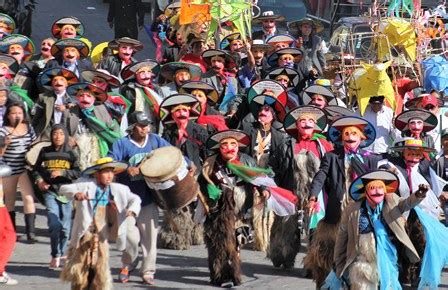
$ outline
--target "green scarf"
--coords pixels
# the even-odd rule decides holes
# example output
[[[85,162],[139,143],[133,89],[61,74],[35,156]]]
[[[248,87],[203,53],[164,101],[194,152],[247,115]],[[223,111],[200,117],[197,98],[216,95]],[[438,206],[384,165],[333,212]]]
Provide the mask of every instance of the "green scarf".
[[[10,86],[10,91],[15,93],[23,99],[27,106],[27,109],[30,110],[33,108],[34,104],[34,103],[28,95],[27,90],[25,90],[14,84]]]

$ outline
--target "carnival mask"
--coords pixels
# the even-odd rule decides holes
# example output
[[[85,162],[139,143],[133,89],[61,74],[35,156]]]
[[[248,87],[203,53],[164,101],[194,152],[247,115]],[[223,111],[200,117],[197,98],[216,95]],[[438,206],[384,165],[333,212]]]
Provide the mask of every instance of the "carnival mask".
[[[192,95],[197,98],[200,103],[202,108],[206,108],[205,107],[207,104],[207,97],[203,90],[196,89],[191,92]]]
[[[61,93],[65,92],[66,89],[68,84],[66,79],[64,77],[60,76],[54,76],[51,83],[53,89],[55,93]]]
[[[54,40],[50,39],[44,39],[41,44],[41,53],[43,57],[51,57],[51,48],[54,43]]]
[[[263,20],[262,23],[262,27],[266,30],[271,29],[275,27],[276,27],[276,23],[275,20],[271,19],[266,19],[268,20]]]
[[[386,191],[386,186],[384,182],[380,180],[375,180],[368,183],[365,188],[366,188],[366,197],[368,202],[372,207],[376,207],[376,205],[380,204],[384,199]]]
[[[144,68],[140,68],[135,74],[137,83],[143,86],[149,86],[151,83],[154,75],[149,67],[142,67]]]
[[[311,97],[312,100],[311,100],[310,104],[314,105],[320,108],[320,109],[324,109],[327,105],[327,101],[325,97],[321,95],[317,94],[316,94]]]
[[[232,138],[227,138],[220,141],[220,152],[222,159],[226,161],[230,161],[236,159],[239,151],[238,142],[236,139]]]
[[[95,98],[91,93],[84,91],[82,92],[80,92],[76,97],[77,100],[80,108],[83,109],[87,109],[94,105],[95,99]]]
[[[403,157],[407,166],[409,167],[413,167],[419,163],[424,156],[423,153],[423,151],[418,149],[404,149],[403,153]]]
[[[9,74],[9,69],[8,65],[4,64],[5,63],[0,63],[0,77],[3,77]]]
[[[270,124],[272,123],[274,119],[274,115],[271,108],[269,106],[265,105],[260,110],[258,114],[258,121],[263,125]]]
[[[176,124],[180,125],[185,124],[188,122],[190,115],[190,106],[180,105],[171,110],[172,117]]]
[[[189,70],[185,69],[181,69],[177,71],[176,70],[175,77],[175,81],[178,86],[180,86],[186,82],[190,80],[191,76]]]
[[[96,85],[98,87],[104,91],[108,91],[108,83],[105,79],[98,77],[94,77],[92,80],[92,84]]]
[[[22,46],[18,44],[14,44],[10,45],[8,50],[8,54],[16,59],[16,61],[20,63],[22,60],[24,56],[24,50]]]
[[[129,62],[131,58],[134,51],[134,49],[132,45],[124,44],[120,44],[119,47],[118,51],[118,55],[121,60],[125,62]]]
[[[315,119],[311,116],[302,115],[297,121],[296,125],[298,129],[299,135],[299,137],[304,138],[308,138],[312,137],[315,129],[316,123]]]
[[[65,47],[63,51],[63,59],[65,62],[74,63],[79,59],[80,55],[78,50],[74,47]]]
[[[224,70],[225,66],[225,60],[223,57],[219,56],[216,56],[211,59],[211,66],[214,71],[220,73]]]
[[[357,151],[362,140],[365,140],[366,138],[362,131],[358,128],[354,126],[349,126],[351,127],[347,127],[342,130],[342,141],[345,148],[351,151]]]
[[[278,60],[278,66],[281,67],[294,68],[294,56],[290,54],[284,54],[286,55],[281,55]]]
[[[413,136],[417,138],[420,138],[420,134],[422,133],[424,124],[423,120],[419,119],[410,119],[408,125],[412,135]]]
[[[62,39],[69,38],[75,38],[76,36],[76,29],[73,25],[67,24],[63,26],[60,33]]]

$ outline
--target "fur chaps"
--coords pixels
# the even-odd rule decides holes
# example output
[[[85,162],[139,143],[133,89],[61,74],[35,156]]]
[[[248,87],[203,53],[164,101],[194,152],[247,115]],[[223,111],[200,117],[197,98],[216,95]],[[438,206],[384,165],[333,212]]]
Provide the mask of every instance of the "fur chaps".
[[[378,277],[376,258],[376,247],[375,238],[373,232],[366,234],[361,234],[359,238],[359,254],[354,263],[350,266],[349,275],[349,279],[351,284],[349,289],[364,290],[374,290],[378,289],[379,275]]]
[[[411,240],[421,259],[423,258],[424,253],[426,244],[426,240],[423,227],[419,220],[415,210],[411,209],[409,213],[405,228],[407,233]],[[397,245],[398,250],[399,264],[402,268],[400,272],[400,282],[406,283],[410,283],[412,287],[417,287],[419,283],[419,278],[421,267],[421,260],[414,264],[409,261],[405,253],[406,249],[403,245]]]
[[[61,280],[71,283],[74,290],[107,290],[112,289],[112,278],[109,265],[109,247],[107,241],[100,241],[98,244],[97,263],[92,263],[92,244],[94,241],[94,235],[88,231],[82,238],[77,248],[70,247],[67,261],[60,275]]]
[[[267,211],[263,203],[259,204],[258,197],[254,197],[253,217],[252,224],[253,222],[254,238],[253,249],[257,251],[261,251],[266,252],[269,246],[269,242],[271,233],[271,229],[275,218],[275,214],[271,211]]]
[[[298,230],[298,225],[297,214],[291,216],[283,217],[276,215],[274,221],[270,237],[270,244],[267,256],[272,262],[275,268],[282,267],[286,269],[292,269],[294,266],[296,256],[300,249],[301,244],[300,237],[300,233]]]
[[[204,238],[208,253],[208,267],[209,267],[211,283],[216,286],[221,286],[222,283],[231,281],[236,285],[240,285],[242,280],[241,277],[241,265],[235,233],[235,227],[236,221],[234,192],[229,189],[224,189],[220,201],[222,203],[217,211],[209,214],[204,224],[205,234]]]
[[[310,270],[312,274],[313,280],[315,280],[317,288],[321,287],[327,276],[333,267],[333,259],[336,240],[339,224],[329,224],[321,220],[318,224],[309,247],[307,254],[304,259],[303,262],[305,268]]]
[[[164,211],[164,216],[163,223],[160,229],[158,240],[158,244],[162,248],[168,249],[183,250],[189,249],[191,245],[198,245],[203,244],[203,226],[195,223],[193,220],[193,206],[191,204],[183,208],[174,211],[170,210]]]

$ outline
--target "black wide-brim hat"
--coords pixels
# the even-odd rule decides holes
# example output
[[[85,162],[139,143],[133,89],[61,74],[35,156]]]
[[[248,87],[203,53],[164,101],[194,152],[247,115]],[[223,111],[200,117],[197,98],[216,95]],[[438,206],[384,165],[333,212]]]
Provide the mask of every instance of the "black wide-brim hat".
[[[318,94],[318,95],[322,95],[326,100],[328,105],[338,105],[337,100],[333,92],[329,89],[323,86],[319,85],[310,85],[303,90],[302,95],[302,99],[304,104],[310,104],[312,100],[312,96]]]
[[[315,127],[314,132],[322,132],[326,128],[328,120],[326,115],[324,111],[317,107],[309,105],[301,106],[295,108],[288,113],[285,118],[283,122],[284,128],[287,133],[292,137],[297,138],[298,134],[297,121],[301,116],[306,115],[311,115],[315,117]]]
[[[230,50],[230,46],[232,42],[232,41],[237,40],[241,40],[242,42],[242,38],[241,33],[237,32],[228,35],[221,40],[220,47],[221,50]]]
[[[141,51],[144,48],[143,43],[138,40],[127,37],[123,37],[110,41],[108,44],[109,49],[118,50],[120,44],[126,44],[132,46],[135,52]]]
[[[213,49],[208,49],[202,53],[202,57],[205,63],[209,66],[211,65],[211,58],[216,57],[214,56],[219,56],[225,59],[225,66],[226,68],[233,67],[237,67],[238,65],[238,61],[234,56],[227,52],[223,50]]]
[[[276,67],[277,65],[278,60],[280,56],[286,54],[290,54],[295,58],[303,54],[302,50],[295,48],[284,48],[274,52],[269,56],[267,61],[270,66],[272,67]]]
[[[206,145],[207,149],[212,150],[219,150],[220,146],[220,142],[225,139],[231,138],[236,139],[238,143],[240,148],[243,148],[249,146],[251,141],[249,135],[244,132],[240,130],[233,129],[229,129],[229,130],[220,131],[215,133],[208,138],[206,142]]]
[[[187,94],[174,94],[164,99],[160,106],[159,116],[160,120],[163,124],[170,124],[175,122],[172,117],[171,112],[172,109],[180,105],[185,105],[190,107],[190,120],[194,120],[198,118],[201,114],[202,109],[200,103],[197,98],[191,95]]]
[[[289,82],[290,85],[287,87],[297,87],[300,81],[300,75],[298,71],[294,69],[284,67],[282,68],[275,68],[268,72],[267,73],[265,77],[266,78],[271,80],[275,80],[278,76],[283,75],[287,76],[288,77],[290,81]]]
[[[88,82],[92,82],[95,77],[97,77],[103,79],[107,82],[110,87],[119,87],[121,83],[119,79],[113,75],[111,75],[108,71],[100,69],[96,70],[86,70],[81,73],[82,76],[84,80]]]
[[[275,98],[271,96],[267,95],[258,95],[251,99],[249,106],[251,112],[256,120],[258,119],[258,115],[261,108],[267,105],[267,106],[271,107],[274,111],[276,116],[276,120],[281,123],[282,123],[285,117],[286,113],[285,107]]]
[[[82,37],[84,34],[84,26],[81,21],[78,18],[71,16],[67,17],[63,17],[55,21],[52,26],[51,30],[52,34],[56,39],[60,39],[61,37],[60,32],[61,34],[62,27],[66,25],[71,25],[75,27],[76,33],[76,37]]]
[[[335,145],[342,146],[342,132],[344,128],[354,126],[352,127],[356,127],[362,131],[366,138],[365,140],[361,140],[360,148],[367,147],[372,144],[375,140],[376,136],[376,131],[373,125],[368,121],[360,117],[354,116],[346,116],[338,119],[333,122],[330,127],[328,131],[328,137]]]
[[[215,87],[203,81],[190,81],[188,82],[183,84],[179,89],[179,93],[183,93],[190,94],[195,90],[199,90],[204,92],[208,99],[214,104],[216,104],[219,98],[219,96],[218,92],[215,88]]]
[[[438,120],[436,116],[429,111],[419,109],[409,110],[403,112],[396,117],[394,123],[396,128],[401,131],[409,130],[408,124],[410,120],[415,119],[420,119],[424,122],[422,132],[428,132],[434,129],[438,124]]]
[[[126,163],[113,160],[113,158],[109,157],[105,157],[99,159],[91,166],[85,169],[82,173],[83,176],[88,176],[100,171],[104,169],[110,168],[113,169],[114,174],[119,174],[123,172],[128,168],[128,164]]]
[[[23,35],[19,34],[12,34],[7,36],[0,40],[0,50],[2,53],[7,54],[10,46],[15,44],[19,45],[23,48],[24,52],[24,60],[27,61],[34,55],[35,51],[35,47],[33,41],[29,38]]]
[[[48,90],[52,90],[52,81],[54,77],[59,76],[64,77],[67,81],[67,85],[69,86],[71,85],[79,82],[79,80],[75,73],[67,69],[63,68],[48,68],[38,75],[37,80],[37,84],[42,87]]]
[[[260,80],[252,85],[249,89],[247,93],[248,103],[250,103],[252,99],[256,96],[261,95],[271,95],[267,93],[269,91],[275,99],[277,99],[285,108],[287,103],[288,98],[288,94],[285,87],[277,81],[271,80]]]
[[[9,70],[10,73],[15,75],[18,71],[19,69],[19,65],[15,58],[5,54],[1,55],[0,56],[0,63],[6,64],[8,66]]]
[[[100,103],[104,103],[107,100],[108,96],[106,92],[97,86],[93,84],[85,82],[81,82],[83,83],[78,83],[71,85],[67,87],[67,94],[73,97],[74,98],[76,98],[79,93],[82,92],[87,92],[91,94],[95,97],[96,101]]]
[[[282,22],[285,21],[285,17],[284,16],[275,14],[271,11],[265,11],[258,17],[253,19],[252,22],[256,24],[257,23],[261,23],[262,21],[269,20],[273,20],[278,22]]]
[[[276,35],[270,36],[270,37],[266,39],[266,44],[273,46],[277,43],[289,43],[290,45],[296,41],[296,39],[292,36],[288,34],[278,34]]]
[[[300,28],[303,24],[307,23],[311,25],[317,34],[324,30],[324,26],[321,21],[315,20],[311,18],[307,17],[304,18],[296,21],[289,22],[287,25],[288,29],[288,30],[291,34],[296,35],[300,33]]]
[[[364,174],[356,178],[351,184],[349,190],[349,194],[351,198],[355,201],[359,201],[364,200],[366,192],[366,187],[370,182],[379,180],[384,182],[386,186],[386,193],[394,193],[398,190],[399,186],[399,180],[398,176],[393,173],[389,171],[383,170],[376,170]]]
[[[197,65],[192,63],[182,62],[171,62],[163,65],[162,66],[160,71],[160,75],[162,75],[165,79],[169,81],[173,81],[175,77],[176,72],[179,70],[184,69],[189,71],[191,80],[198,80],[202,77],[202,72],[201,67]]]
[[[80,58],[86,58],[89,54],[89,50],[90,52],[88,45],[83,41],[79,39],[73,38],[64,38],[66,39],[61,39],[57,41],[52,45],[51,49],[51,53],[55,58],[60,57],[61,57],[63,50],[68,47],[73,47],[77,49],[80,55]]]
[[[146,59],[129,65],[122,69],[120,75],[123,81],[126,81],[135,78],[135,73],[140,69],[144,67],[149,67],[154,75],[157,75],[160,71],[160,66],[158,62],[154,60],[150,59]]]
[[[341,117],[348,116],[353,116],[356,114],[353,111],[345,107],[340,106],[336,105],[328,105],[323,108],[328,118],[330,123],[331,123]]]

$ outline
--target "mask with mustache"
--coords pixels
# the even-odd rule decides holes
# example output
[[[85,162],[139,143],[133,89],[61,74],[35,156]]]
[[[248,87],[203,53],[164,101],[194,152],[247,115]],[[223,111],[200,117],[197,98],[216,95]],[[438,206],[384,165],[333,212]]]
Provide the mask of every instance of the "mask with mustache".
[[[368,202],[370,206],[375,208],[376,206],[377,205],[381,203],[384,199],[386,191],[386,186],[383,181],[379,180],[375,180],[370,182],[366,185],[366,197]]]
[[[348,151],[357,151],[361,142],[361,141],[366,139],[364,135],[359,128],[358,128],[354,126],[349,126],[351,127],[347,127],[342,130],[342,141],[344,148]]]

